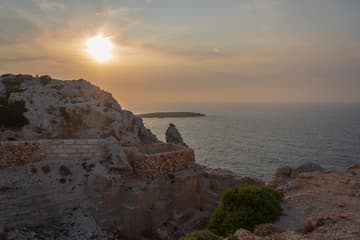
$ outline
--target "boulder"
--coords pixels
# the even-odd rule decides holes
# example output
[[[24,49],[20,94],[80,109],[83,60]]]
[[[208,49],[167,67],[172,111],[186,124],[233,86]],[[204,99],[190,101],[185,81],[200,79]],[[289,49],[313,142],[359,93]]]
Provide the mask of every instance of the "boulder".
[[[324,170],[320,165],[313,163],[305,163],[293,169],[292,173],[291,174],[292,177],[297,177],[299,174],[307,172],[313,172],[317,171],[320,172],[324,172]]]
[[[169,122],[169,126],[165,133],[166,137],[166,141],[167,143],[171,143],[179,145],[186,146],[187,148],[187,144],[184,142],[182,137],[180,133],[174,124],[170,123]]]

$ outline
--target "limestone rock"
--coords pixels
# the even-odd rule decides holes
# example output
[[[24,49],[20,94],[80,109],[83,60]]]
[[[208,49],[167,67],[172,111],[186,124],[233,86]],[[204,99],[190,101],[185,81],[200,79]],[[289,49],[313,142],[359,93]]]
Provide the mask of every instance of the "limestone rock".
[[[261,240],[262,238],[257,236],[249,231],[248,231],[244,229],[238,229],[234,234],[235,237],[237,237],[237,239],[242,240]]]
[[[305,163],[294,169],[293,170],[291,175],[293,176],[291,177],[295,177],[302,173],[309,172],[313,172],[317,171],[320,172],[324,172],[324,170],[320,165],[313,163]]]
[[[272,182],[271,184],[275,186],[283,185],[283,187],[287,188],[289,188],[285,186],[290,180],[295,178],[300,174],[310,172],[324,172],[324,170],[320,165],[313,163],[307,163],[305,164],[304,164],[294,168],[287,166],[282,167],[278,168],[273,176]],[[289,187],[293,189],[293,186]]]
[[[186,142],[185,144],[182,137],[180,133],[174,124],[170,123],[169,122],[169,126],[165,133],[166,137],[166,141],[167,143],[171,143],[180,145],[184,146],[188,147],[187,146]]]
[[[122,109],[118,102],[114,99],[110,93],[106,92],[84,80],[56,80],[47,76],[35,77],[28,75],[20,75],[7,74],[0,77],[0,111],[5,111],[1,104],[22,103],[26,104],[24,111],[20,112],[29,122],[21,127],[8,127],[0,121],[0,125],[3,129],[0,140],[13,139],[74,138],[106,138],[112,136],[116,138],[122,145],[133,145],[138,146],[147,143],[158,142],[157,138],[144,125],[141,118],[128,111]],[[14,107],[11,112],[14,113]]]
[[[6,235],[8,240],[18,240],[41,239],[54,240],[58,239],[67,240],[71,240],[75,239],[80,240],[94,239],[101,240],[110,240],[115,239],[112,234],[108,234],[102,230],[93,217],[79,209],[67,212],[56,222],[50,224],[46,226],[29,227],[21,228],[16,228],[9,231]]]
[[[265,236],[274,235],[272,234],[283,232],[283,230],[278,226],[274,224],[268,223],[266,224],[261,224],[256,226],[254,230],[254,234],[258,235],[259,236]]]

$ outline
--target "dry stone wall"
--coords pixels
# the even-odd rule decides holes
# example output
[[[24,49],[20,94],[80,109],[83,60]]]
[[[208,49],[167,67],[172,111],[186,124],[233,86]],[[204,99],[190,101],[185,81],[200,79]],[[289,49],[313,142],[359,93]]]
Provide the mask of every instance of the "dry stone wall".
[[[168,144],[157,143],[145,145],[143,149],[138,150],[137,148],[123,148],[126,153],[129,161],[131,165],[137,174],[143,177],[148,178],[153,178],[186,169],[191,168],[195,166],[195,158],[194,151],[190,148],[180,146],[173,144]]]
[[[103,140],[93,139],[88,140],[86,139],[81,139],[77,140],[50,140],[28,141],[14,141],[0,142],[0,166],[1,168],[21,166],[43,160],[84,160],[87,158],[99,158],[105,153],[102,144]]]
[[[113,138],[107,139],[67,139],[24,141],[0,141],[0,168],[17,167],[41,161],[71,161],[96,160],[106,163],[109,168],[116,170],[121,170],[132,171],[141,176],[147,178],[153,178],[196,166],[195,165],[195,158],[193,149],[172,144],[166,144],[160,143],[144,145],[141,149],[134,147],[121,147],[119,143]]]
[[[16,167],[40,161],[65,160],[77,161],[88,160],[109,161],[110,163],[119,167],[131,169],[127,162],[126,156],[123,152],[121,147],[113,137],[108,139],[66,139],[52,140],[20,141],[0,141],[0,168]]]

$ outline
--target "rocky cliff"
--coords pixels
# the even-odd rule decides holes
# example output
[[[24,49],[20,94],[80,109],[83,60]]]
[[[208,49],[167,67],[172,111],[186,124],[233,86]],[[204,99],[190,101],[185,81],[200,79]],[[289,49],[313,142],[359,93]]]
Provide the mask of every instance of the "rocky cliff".
[[[209,169],[196,165],[193,150],[185,146],[161,143],[143,124],[142,119],[122,109],[110,94],[84,80],[61,81],[45,76],[15,75],[8,74],[0,76],[0,239],[5,236],[9,239],[175,239],[196,228],[204,227],[210,214],[219,203],[221,193],[227,188],[237,185],[253,184],[264,185],[262,181],[238,177],[227,171]]]
[[[123,145],[141,145],[147,143],[158,142],[157,138],[147,129],[144,126],[141,118],[136,116],[129,111],[123,110],[110,93],[106,92],[84,80],[55,80],[48,76],[35,77],[30,75],[20,75],[7,74],[0,77],[0,118],[1,140],[12,139],[12,140],[29,139],[78,138],[106,138],[113,135]]]
[[[320,166],[312,163],[308,163],[297,167],[290,167],[288,166],[279,168],[274,175],[271,184],[284,195],[281,203],[283,211],[282,216],[274,224],[263,224],[256,226],[253,232],[242,229],[237,230],[231,239],[246,240],[336,240],[360,240],[360,166],[356,165],[345,170],[335,172],[327,171]]]

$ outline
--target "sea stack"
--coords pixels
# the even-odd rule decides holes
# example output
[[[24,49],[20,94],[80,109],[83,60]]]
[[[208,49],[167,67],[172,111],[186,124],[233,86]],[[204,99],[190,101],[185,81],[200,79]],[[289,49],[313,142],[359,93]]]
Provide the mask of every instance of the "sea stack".
[[[173,123],[169,123],[168,129],[167,129],[165,134],[166,136],[166,141],[167,143],[171,143],[187,147],[189,146],[184,142],[182,137],[180,133],[176,127]]]

